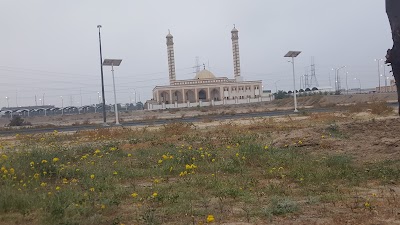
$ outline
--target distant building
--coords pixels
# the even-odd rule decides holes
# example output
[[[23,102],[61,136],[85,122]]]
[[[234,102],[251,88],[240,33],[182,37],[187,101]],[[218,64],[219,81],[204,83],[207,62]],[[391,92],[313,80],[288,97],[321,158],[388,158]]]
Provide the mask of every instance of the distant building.
[[[166,37],[167,41],[169,76],[170,85],[164,86],[156,86],[153,90],[153,99],[146,102],[145,108],[150,110],[170,108],[175,108],[199,106],[207,106],[231,104],[238,104],[256,102],[262,101],[262,81],[243,81],[241,74],[240,66],[239,43],[238,30],[234,27],[231,32],[234,72],[234,78],[230,79],[226,77],[217,77],[211,72],[205,69],[196,73],[196,75],[193,79],[181,80],[176,80],[173,36],[169,33]]]
[[[397,90],[396,84],[394,79],[393,79],[389,81],[391,82],[390,83],[389,86],[383,86],[385,85],[378,87],[376,87],[376,92],[382,92],[380,93],[389,92],[396,92]]]

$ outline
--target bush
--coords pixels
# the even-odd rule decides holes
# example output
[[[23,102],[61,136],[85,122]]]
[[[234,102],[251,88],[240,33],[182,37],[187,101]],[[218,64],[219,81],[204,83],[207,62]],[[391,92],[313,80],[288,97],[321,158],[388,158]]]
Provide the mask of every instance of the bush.
[[[265,209],[265,212],[267,216],[272,216],[270,215],[278,216],[296,212],[299,210],[298,204],[295,202],[287,198],[283,198],[275,197],[271,200],[269,207]]]
[[[31,123],[29,122],[25,122],[24,119],[23,119],[18,115],[16,116],[15,116],[11,119],[9,124],[7,125],[10,126],[24,126],[31,125]]]
[[[288,98],[289,96],[287,93],[281,90],[280,90],[276,93],[274,93],[275,100],[276,99],[281,99]]]

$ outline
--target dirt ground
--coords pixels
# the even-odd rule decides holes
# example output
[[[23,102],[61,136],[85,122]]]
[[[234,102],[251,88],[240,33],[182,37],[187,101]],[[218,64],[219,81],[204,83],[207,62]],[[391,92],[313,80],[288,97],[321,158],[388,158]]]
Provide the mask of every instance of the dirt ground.
[[[400,160],[400,119],[393,110],[393,113],[377,116],[369,112],[349,113],[338,112],[334,113],[315,113],[308,115],[285,116],[281,117],[236,120],[223,122],[247,125],[252,129],[252,124],[257,124],[256,128],[261,122],[271,126],[272,136],[271,146],[282,147],[296,145],[301,141],[301,148],[317,155],[333,155],[337,154],[352,156],[355,162],[361,164],[367,164],[371,162],[381,162],[387,160]],[[364,187],[359,187],[357,192],[342,193],[347,197],[335,203],[327,203],[311,204],[302,209],[300,214],[296,214],[284,217],[280,217],[271,222],[263,221],[248,223],[242,222],[222,223],[226,225],[275,224],[365,224],[380,224],[385,225],[400,224],[400,201],[399,196],[400,190],[398,181],[390,181],[384,185],[373,182]],[[151,112],[147,111],[139,112],[123,114],[123,119],[167,118],[210,113],[220,113],[231,110],[235,112],[240,112],[283,109],[282,108],[291,106],[288,100],[260,105],[245,109],[237,107],[223,108],[213,108],[209,111],[191,110],[175,110]],[[323,106],[382,100],[389,101],[396,101],[396,95],[383,94],[379,95],[335,96],[319,96],[315,98],[299,98],[300,106]],[[37,118],[32,120],[33,124],[50,123],[61,125],[89,119],[93,123],[101,121],[101,115],[78,115],[74,116]],[[199,127],[216,126],[222,122],[210,121],[194,124]],[[363,205],[366,200],[373,202],[374,207],[366,209]],[[5,120],[1,119],[3,125]]]
[[[188,117],[207,115],[228,114],[245,113],[280,110],[284,110],[293,108],[293,99],[291,98],[269,102],[235,105],[195,108],[197,107],[190,108],[174,109],[147,111],[149,110],[131,112],[127,111],[120,111],[120,122],[129,121],[181,118]],[[318,107],[326,107],[353,104],[355,103],[379,101],[393,102],[397,101],[397,93],[375,93],[373,94],[335,95],[319,95],[303,97],[298,97],[298,105],[299,109],[303,108]],[[28,117],[23,119],[35,125],[41,126],[46,125],[66,126],[74,124],[81,124],[85,123],[96,124],[101,124],[103,120],[102,113],[88,113],[90,114],[43,116]],[[2,117],[0,119],[0,127],[4,127],[10,122],[10,118]],[[111,113],[107,113],[107,123],[115,123],[115,114]]]

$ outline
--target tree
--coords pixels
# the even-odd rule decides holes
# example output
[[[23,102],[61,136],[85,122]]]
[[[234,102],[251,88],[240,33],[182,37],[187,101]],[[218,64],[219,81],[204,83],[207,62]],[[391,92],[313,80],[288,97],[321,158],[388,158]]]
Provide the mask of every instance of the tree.
[[[391,28],[392,33],[393,45],[392,49],[388,49],[386,57],[386,63],[391,65],[396,84],[398,97],[399,108],[398,112],[400,116],[400,0],[386,0],[386,11],[389,21]]]
[[[143,110],[144,108],[144,106],[142,102],[137,102],[136,105],[136,109],[139,110]]]
[[[276,99],[283,99],[289,97],[287,93],[281,90],[280,90],[276,93],[274,93],[275,100]]]

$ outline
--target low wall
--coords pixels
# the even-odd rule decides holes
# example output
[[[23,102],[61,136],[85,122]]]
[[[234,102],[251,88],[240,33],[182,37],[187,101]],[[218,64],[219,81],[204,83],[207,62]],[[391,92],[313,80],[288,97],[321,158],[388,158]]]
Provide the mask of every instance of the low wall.
[[[257,98],[251,99],[249,98],[245,99],[241,99],[225,100],[219,101],[203,102],[191,103],[189,102],[185,103],[165,104],[166,103],[160,104],[147,104],[148,108],[145,110],[157,110],[161,109],[180,108],[201,107],[209,106],[230,105],[239,104],[252,103],[269,101],[273,100],[269,97],[267,98],[263,98],[259,97],[261,98]]]

